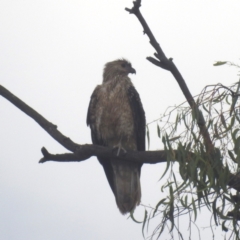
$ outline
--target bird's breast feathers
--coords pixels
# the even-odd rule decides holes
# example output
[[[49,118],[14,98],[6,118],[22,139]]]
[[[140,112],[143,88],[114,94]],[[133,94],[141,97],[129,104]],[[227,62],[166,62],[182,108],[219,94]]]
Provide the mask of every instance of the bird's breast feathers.
[[[108,146],[113,146],[117,145],[120,141],[128,143],[128,147],[131,142],[134,142],[133,146],[130,147],[134,149],[136,148],[135,144],[136,140],[131,138],[135,137],[134,136],[134,125],[132,113],[128,98],[127,91],[132,84],[128,77],[126,79],[119,81],[113,81],[105,83],[98,87],[97,96],[98,101],[96,106],[95,119],[97,133],[101,135],[100,137],[105,141]]]

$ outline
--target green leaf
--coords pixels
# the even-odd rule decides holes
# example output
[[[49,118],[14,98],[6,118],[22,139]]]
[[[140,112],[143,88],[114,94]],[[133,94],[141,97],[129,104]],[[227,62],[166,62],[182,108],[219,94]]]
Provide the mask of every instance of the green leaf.
[[[195,202],[193,196],[192,199],[192,204],[194,212],[194,221],[196,221],[197,216],[197,212]]]
[[[214,136],[219,139],[220,137],[218,131],[218,127],[216,122],[214,125]]]
[[[173,141],[174,141],[180,138],[180,136],[176,136],[178,137],[174,137],[168,140],[170,141],[168,142]]]
[[[228,105],[232,105],[231,104],[228,99],[229,97],[229,95],[226,96],[226,101]]]
[[[191,131],[191,133],[193,137],[195,143],[199,142],[198,141],[198,140],[194,132],[195,131]]]
[[[234,200],[230,198],[226,195],[223,195],[225,199],[229,201],[230,203],[234,203]]]
[[[235,122],[235,116],[233,116],[231,120],[230,127],[231,128],[232,128]]]
[[[216,205],[217,198],[215,198],[214,202],[213,200],[212,208],[215,222],[216,226],[218,226],[217,218],[217,214]]]
[[[165,224],[162,224],[161,230],[160,230],[158,235],[157,238],[158,240],[159,238],[163,232],[165,227]]]
[[[230,116],[231,116],[233,111],[234,111],[236,103],[237,103],[238,97],[239,96],[234,96],[232,100],[232,103],[230,111]],[[240,86],[240,82],[238,82],[238,86],[236,92],[237,93],[239,93]]]
[[[186,152],[190,151],[192,143],[193,142],[189,142],[186,147]]]
[[[227,127],[225,119],[223,114],[220,114],[220,118],[223,125],[227,130]]]
[[[158,209],[161,204],[165,202],[164,201],[167,199],[165,198],[160,201],[158,203],[155,208],[154,213],[153,211],[153,216],[154,216]]]
[[[200,210],[201,201],[202,203],[201,199],[204,198],[201,188],[202,188],[201,183],[199,183],[199,185],[197,187],[197,193],[198,207]]]
[[[189,204],[188,203],[188,195],[186,195],[185,198],[185,205]]]
[[[235,115],[234,115],[236,118],[238,122],[239,123],[240,123],[239,112],[236,112],[235,110]]]
[[[207,130],[211,125],[212,128],[213,120],[211,118],[208,122],[207,126]]]
[[[227,185],[228,181],[229,183],[229,172],[230,174],[229,169],[227,165],[221,172],[219,178],[219,184],[221,187],[223,191],[227,193],[228,192]]]
[[[234,143],[234,150],[235,154],[239,154],[240,146],[240,136],[239,136]]]
[[[226,204],[225,206],[226,201],[225,196],[224,198],[224,194],[222,197],[222,201],[221,212],[224,213],[225,208]],[[218,208],[219,210],[221,209],[219,208]]]
[[[168,159],[167,158],[167,163],[166,168],[163,174],[159,180],[161,180],[165,175],[169,168],[170,164],[170,160]]]
[[[228,149],[228,153],[231,159],[236,163],[238,162],[236,160],[233,153],[229,150]]]
[[[175,193],[178,189],[178,184],[176,180],[176,178],[174,172],[173,173],[173,177],[176,188]]]
[[[235,159],[237,164],[240,165],[240,149],[238,148],[237,147],[235,152],[237,155],[236,159]]]
[[[148,213],[145,208],[144,221],[143,219],[142,232],[143,236],[145,239],[144,233],[144,229],[146,222],[148,214]]]
[[[180,198],[180,201],[182,205],[184,208],[188,208],[187,204],[186,206],[182,198]]]
[[[166,188],[170,186],[175,182],[172,181],[170,182],[169,182],[163,187]]]
[[[214,62],[213,66],[219,66],[224,65],[228,62],[226,61],[219,61],[215,63]]]
[[[134,210],[133,209],[130,213],[130,216],[133,221],[139,224],[143,223],[144,222],[137,221],[134,217],[133,212],[134,214]],[[145,211],[146,211],[146,210],[145,209]]]
[[[161,136],[161,134],[159,125],[157,123],[157,132],[159,139]]]
[[[176,117],[174,130],[175,132],[177,129],[178,124],[179,120],[179,116],[178,113]]]
[[[232,134],[232,138],[235,144],[236,140],[236,136],[238,132],[240,129],[238,128],[234,130]]]
[[[174,225],[174,203],[173,205],[174,201],[174,198],[172,186],[170,186],[170,202],[169,207],[170,205],[169,216],[169,220],[170,220],[172,224],[170,229],[170,233],[173,229]]]
[[[229,125],[226,129],[226,130],[222,132],[222,134],[227,132],[232,129],[233,126],[235,122],[235,117],[234,115],[231,119],[231,121]],[[226,136],[227,135],[223,135],[222,138]]]
[[[162,137],[162,141],[164,145],[164,149],[166,154],[167,154],[167,163],[166,168],[164,172],[159,180],[160,180],[164,177],[166,173],[169,168],[171,161],[169,153],[169,150],[168,150],[166,145],[171,148],[171,146],[168,139],[168,138],[167,134],[165,138],[165,136]]]
[[[215,107],[214,109],[219,116],[219,113]]]
[[[222,230],[226,232],[228,231],[228,229],[225,225],[226,221],[227,220],[223,221],[222,226]]]
[[[233,220],[232,217],[230,217],[223,215],[224,214],[220,212],[222,211],[219,210],[219,208],[216,210],[218,214],[221,219],[229,220]]]
[[[222,101],[225,97],[225,96],[226,95],[222,94],[213,99],[214,104],[215,103],[218,103]]]
[[[185,127],[189,130],[190,130],[189,127],[189,125],[186,121],[185,115],[183,115],[183,119]]]
[[[168,135],[166,135],[166,142],[169,150],[172,151],[172,147],[170,143],[170,141],[168,137]]]
[[[210,113],[208,109],[206,108],[204,104],[202,104],[204,110],[209,114]]]

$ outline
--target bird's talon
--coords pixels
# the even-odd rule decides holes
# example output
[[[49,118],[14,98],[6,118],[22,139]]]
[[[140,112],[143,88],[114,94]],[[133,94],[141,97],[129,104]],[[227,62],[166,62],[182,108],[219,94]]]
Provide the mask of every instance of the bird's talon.
[[[114,154],[115,152],[116,154],[116,156],[118,156],[126,154],[127,151],[123,148],[119,146],[114,146],[112,150]]]

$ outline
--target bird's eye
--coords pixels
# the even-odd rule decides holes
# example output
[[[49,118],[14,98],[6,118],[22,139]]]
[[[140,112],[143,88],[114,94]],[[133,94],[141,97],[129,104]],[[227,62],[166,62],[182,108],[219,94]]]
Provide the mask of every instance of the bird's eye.
[[[121,66],[124,68],[126,67],[126,64],[124,63],[123,62]]]

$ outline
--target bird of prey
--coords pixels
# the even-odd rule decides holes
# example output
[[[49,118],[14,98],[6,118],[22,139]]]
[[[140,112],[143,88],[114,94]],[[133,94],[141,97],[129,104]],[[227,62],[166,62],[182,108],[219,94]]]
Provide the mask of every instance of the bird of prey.
[[[136,73],[130,62],[124,59],[119,59],[114,61],[106,63],[103,74],[103,80],[102,84],[96,87],[92,95],[88,109],[87,120],[87,125],[90,125],[91,131],[91,135],[93,144],[110,147],[117,150],[117,156],[121,151],[125,152],[129,150],[141,151],[145,151],[145,113],[139,95],[128,76],[129,73]],[[117,205],[121,213],[125,214],[132,211],[140,203],[141,197],[140,174],[142,164],[137,162],[103,158],[98,158],[104,169],[107,179],[115,197]]]

